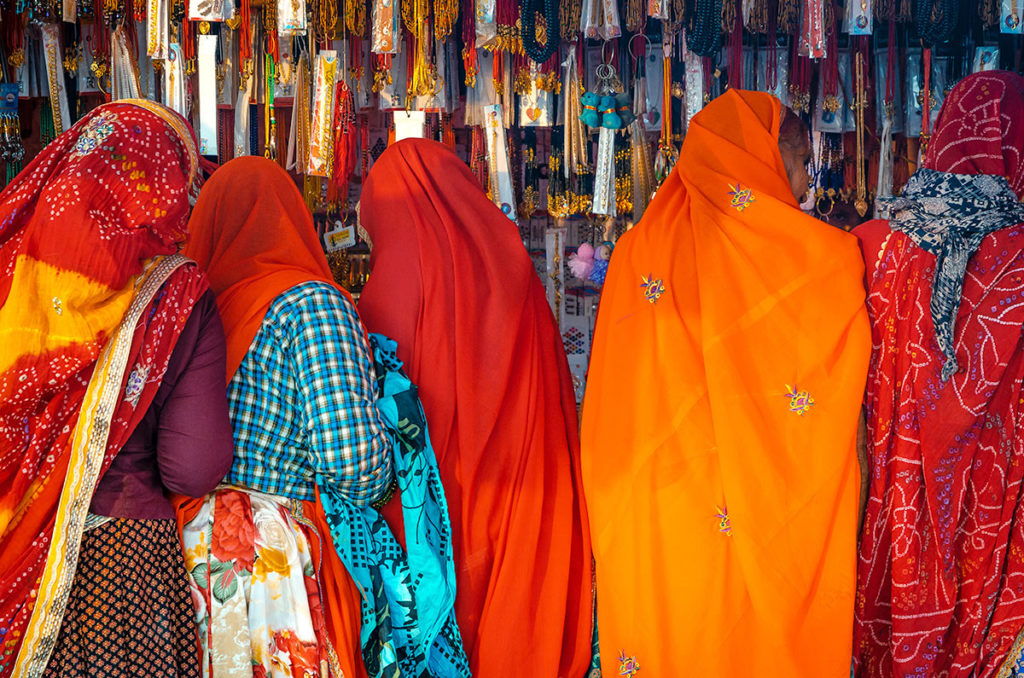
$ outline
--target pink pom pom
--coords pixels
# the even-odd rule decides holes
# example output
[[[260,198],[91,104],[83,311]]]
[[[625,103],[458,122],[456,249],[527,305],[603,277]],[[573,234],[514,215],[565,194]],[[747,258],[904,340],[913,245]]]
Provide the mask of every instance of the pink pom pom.
[[[578,248],[577,253],[571,256],[568,261],[568,266],[571,273],[577,278],[584,280],[588,278],[594,267],[594,259],[595,251],[593,246],[588,243],[584,243]]]

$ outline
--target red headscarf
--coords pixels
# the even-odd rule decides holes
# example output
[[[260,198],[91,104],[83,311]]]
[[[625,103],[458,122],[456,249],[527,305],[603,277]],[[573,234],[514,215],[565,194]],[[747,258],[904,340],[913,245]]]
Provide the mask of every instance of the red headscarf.
[[[1024,305],[1024,228],[1020,225],[989,233],[968,264],[954,338],[960,370],[946,383],[939,376],[945,359],[938,346],[929,310],[936,259],[901,232],[891,232],[886,221],[873,221],[859,227],[867,265],[874,350],[866,395],[871,483],[860,549],[854,653],[859,676],[879,677],[896,675],[991,676],[1021,655],[1014,643],[1024,618],[1024,522],[1020,501],[1024,480],[1024,408],[1024,353],[1021,349]],[[990,173],[1005,176],[1019,196],[1024,190],[1024,78],[1004,71],[970,75],[954,88],[944,103],[924,166],[935,170],[966,174]]]
[[[405,140],[391,146],[376,162],[363,188],[360,221],[372,240],[371,275],[358,306],[368,328],[396,339],[400,356],[423,401],[451,515],[457,578],[456,613],[473,674],[482,678],[521,677],[524,664],[536,676],[581,676],[591,656],[591,559],[587,524],[580,491],[576,409],[563,345],[539,279],[512,222],[485,197],[470,170],[447,147],[429,140]]]
[[[169,263],[149,267],[148,273],[176,267],[156,293],[157,278],[136,288],[145,268],[156,256],[174,253],[185,235],[190,193],[197,174],[198,157],[191,129],[178,114],[151,102],[124,100],[98,107],[44,149],[0,195],[0,435],[0,627],[4,627],[4,660],[0,676],[10,675],[15,661],[44,665],[52,646],[42,642],[62,617],[68,585],[52,583],[72,578],[86,510],[96,484],[145,412],[157,390],[178,337],[206,282],[195,267]],[[122,322],[141,310],[139,321],[115,335]],[[141,377],[125,391],[129,372]],[[105,351],[113,337],[122,337],[122,343]],[[109,400],[99,407],[96,393]]]
[[[213,173],[196,202],[189,224],[190,237],[184,253],[198,262],[208,275],[225,328],[227,343],[227,379],[233,376],[261,325],[267,310],[277,296],[291,287],[310,281],[320,281],[333,285],[347,296],[347,292],[336,285],[315,231],[311,215],[292,179],[277,163],[261,157],[245,156],[230,161]]]
[[[1013,73],[1002,71],[990,71],[971,75],[960,82],[945,99],[921,167],[952,173],[965,174],[987,174],[1007,177],[1018,197],[1024,196],[1024,79]]]

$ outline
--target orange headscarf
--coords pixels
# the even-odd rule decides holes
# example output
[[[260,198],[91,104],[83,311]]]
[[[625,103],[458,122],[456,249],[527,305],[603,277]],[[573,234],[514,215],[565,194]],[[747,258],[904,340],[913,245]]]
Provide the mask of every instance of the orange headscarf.
[[[368,327],[395,339],[409,376],[419,388],[450,511],[457,578],[456,615],[475,678],[583,676],[591,655],[591,556],[580,485],[576,410],[564,348],[540,280],[512,222],[487,198],[465,163],[443,144],[419,139],[397,142],[381,155],[367,179],[362,194],[361,222],[373,242],[371,274],[358,307]],[[392,523],[401,516],[394,501],[384,513]]]
[[[732,90],[715,100],[691,122],[677,167],[658,192],[641,222],[618,242],[603,292],[584,408],[582,443],[584,483],[597,565],[599,627],[603,666],[611,674],[633,659],[647,676],[849,676],[855,578],[858,473],[855,442],[870,345],[862,282],[863,268],[856,239],[798,211],[777,146],[781,107],[770,95]]]
[[[277,296],[292,287],[312,280],[331,284],[348,297],[346,290],[335,284],[314,228],[312,217],[291,177],[276,163],[265,158],[248,156],[231,160],[215,172],[203,187],[189,222],[190,238],[184,252],[206,270],[225,327],[227,354],[227,381],[233,377],[260,327],[268,309]],[[344,675],[359,678],[366,675],[359,644],[360,595],[333,546],[330,530],[319,502],[303,501],[303,514],[310,520],[308,539],[313,548],[328,635]],[[179,497],[175,500],[179,528],[194,517],[203,500]]]
[[[293,181],[277,163],[260,157],[244,156],[230,161],[216,171],[206,183],[195,206],[189,223],[190,237],[184,253],[206,270],[223,320],[227,341],[227,375],[229,379],[236,371],[261,325],[267,310],[277,296],[291,287],[310,281],[320,281],[333,285],[347,296],[348,292],[336,285],[315,231],[309,210]]]

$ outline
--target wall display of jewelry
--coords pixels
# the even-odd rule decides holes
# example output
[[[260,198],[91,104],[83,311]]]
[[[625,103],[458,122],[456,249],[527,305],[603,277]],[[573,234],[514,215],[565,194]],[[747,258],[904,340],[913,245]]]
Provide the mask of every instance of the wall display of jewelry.
[[[672,172],[691,116],[730,86],[772,91],[807,120],[814,131],[813,211],[837,226],[850,227],[869,215],[875,195],[897,193],[915,167],[926,135],[947,91],[972,68],[1020,67],[1024,38],[1016,0],[397,0],[0,0],[0,152],[9,182],[45,143],[95,105],[130,90],[172,106],[191,120],[221,164],[238,154],[265,154],[292,172],[320,226],[353,220],[362,178],[394,137],[395,110],[424,110],[423,134],[453,148],[470,165],[485,191],[513,218],[545,284],[559,283],[551,301],[570,336],[583,332],[599,298],[603,266],[617,236],[639,221],[659,183]],[[360,242],[331,258],[338,280],[358,294],[369,273],[366,244]]]

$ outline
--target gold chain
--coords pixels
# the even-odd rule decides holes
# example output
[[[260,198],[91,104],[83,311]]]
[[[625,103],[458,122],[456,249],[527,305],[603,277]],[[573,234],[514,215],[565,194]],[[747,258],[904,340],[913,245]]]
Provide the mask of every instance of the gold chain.
[[[867,105],[867,97],[866,84],[864,78],[864,58],[863,53],[858,51],[856,57],[855,75],[856,79],[855,109],[856,117],[856,149],[857,197],[854,204],[858,213],[862,218],[866,213],[867,209],[866,194],[866,179],[864,149],[864,112]]]
[[[582,10],[582,0],[560,0],[559,5],[560,31],[562,40],[569,43],[573,43],[576,39],[580,29]]]

